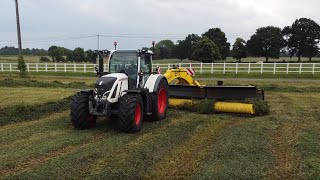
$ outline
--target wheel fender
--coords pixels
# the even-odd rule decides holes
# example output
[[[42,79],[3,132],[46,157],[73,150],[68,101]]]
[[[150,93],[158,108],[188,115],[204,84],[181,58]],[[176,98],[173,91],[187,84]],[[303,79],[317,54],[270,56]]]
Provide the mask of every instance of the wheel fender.
[[[167,79],[162,75],[158,74],[152,74],[148,79],[146,83],[144,88],[149,90],[149,93],[154,93],[158,88],[160,82],[163,78],[167,83]]]

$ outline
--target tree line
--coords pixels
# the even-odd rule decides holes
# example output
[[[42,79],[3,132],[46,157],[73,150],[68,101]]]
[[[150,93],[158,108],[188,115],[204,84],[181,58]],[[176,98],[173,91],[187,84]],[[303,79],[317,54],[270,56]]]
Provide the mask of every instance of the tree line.
[[[25,48],[27,49],[23,49],[22,52],[25,55],[29,55],[46,56],[47,54],[47,50],[43,49],[31,48],[33,49]],[[5,47],[0,48],[0,55],[18,55],[19,53],[19,52],[18,48],[14,47],[5,46]]]
[[[22,54],[25,55],[33,55],[40,56],[40,61],[49,62],[49,61],[58,62],[69,62],[73,61],[77,62],[81,62],[85,61],[86,62],[90,62],[95,60],[96,56],[93,50],[86,50],[86,51],[82,48],[78,47],[73,50],[67,49],[68,48],[53,45],[53,46],[49,47],[48,50],[42,49],[28,49],[30,48],[23,49]],[[15,47],[10,47],[6,46],[0,49],[0,55],[18,55],[19,50]],[[51,59],[47,58],[48,55]]]
[[[155,45],[154,50],[156,54],[155,58],[158,59],[177,58],[181,60],[186,59],[192,59],[207,63],[214,62],[227,59],[225,57],[232,57],[240,62],[243,58],[250,57],[265,57],[267,63],[271,57],[277,59],[281,56],[290,57],[297,56],[300,63],[302,57],[308,57],[310,62],[314,56],[319,56],[320,26],[313,20],[306,18],[301,18],[296,20],[291,26],[287,26],[282,29],[278,27],[270,26],[258,28],[256,31],[247,42],[242,38],[238,37],[232,46],[227,42],[226,34],[219,28],[213,28],[204,33],[200,36],[196,34],[190,34],[184,40],[178,41],[176,45],[170,40],[165,40],[161,41]]]
[[[68,49],[63,47],[55,46],[50,46],[48,50],[48,56],[50,56],[53,62],[63,62],[70,61],[81,62],[85,61],[87,62],[94,61],[94,60],[96,57],[96,55],[94,51],[89,49],[85,51],[83,48],[78,47],[73,50]]]

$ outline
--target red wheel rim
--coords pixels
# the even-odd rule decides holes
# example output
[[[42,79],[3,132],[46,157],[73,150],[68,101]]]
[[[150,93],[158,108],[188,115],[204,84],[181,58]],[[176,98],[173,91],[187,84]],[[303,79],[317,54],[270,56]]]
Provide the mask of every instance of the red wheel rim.
[[[137,104],[135,112],[135,124],[138,125],[140,124],[141,118],[141,108],[140,104]]]
[[[162,114],[165,112],[167,104],[167,96],[166,92],[164,88],[162,88],[159,90],[158,97],[158,111],[161,115]]]
[[[87,121],[91,123],[92,122],[94,122],[95,118],[95,116],[90,114],[87,116]]]

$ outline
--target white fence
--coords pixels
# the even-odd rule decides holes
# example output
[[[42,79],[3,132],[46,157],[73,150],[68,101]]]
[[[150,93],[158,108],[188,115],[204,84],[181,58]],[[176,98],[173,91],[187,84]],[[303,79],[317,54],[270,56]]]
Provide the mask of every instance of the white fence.
[[[196,72],[201,74],[206,73],[220,73],[224,74],[229,73],[249,73],[247,74],[255,73],[259,73],[263,74],[267,73],[276,74],[282,73],[283,74],[295,73],[296,74],[311,73],[313,74],[320,73],[320,63],[179,63],[177,64],[154,64],[153,67],[154,71],[158,67],[160,67],[162,72],[175,66],[186,67],[193,68]],[[95,73],[95,67],[99,66],[96,64],[74,63],[26,63],[28,73],[29,72],[70,72],[91,73]],[[0,63],[0,72],[18,72],[17,63]],[[107,64],[103,65],[106,72],[108,69],[108,65]]]
[[[220,73],[224,74],[229,73],[233,73],[237,74],[242,73],[249,73],[247,74],[255,73],[266,74],[264,73],[275,74],[286,74],[293,73],[297,74],[308,73],[317,74],[315,73],[320,73],[320,63],[179,63],[177,64],[154,64],[154,68],[156,67],[160,67],[162,72],[173,67],[173,65],[181,67],[186,67],[194,69],[198,73],[202,74],[207,73],[207,74]]]

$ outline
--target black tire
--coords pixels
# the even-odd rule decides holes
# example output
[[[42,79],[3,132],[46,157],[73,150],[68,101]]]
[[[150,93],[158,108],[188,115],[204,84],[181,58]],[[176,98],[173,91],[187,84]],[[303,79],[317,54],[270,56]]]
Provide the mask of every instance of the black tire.
[[[89,94],[80,92],[81,93],[77,93],[74,97],[71,98],[71,121],[74,128],[79,129],[87,129],[91,128],[95,126],[97,117],[89,113]]]
[[[118,122],[120,130],[129,133],[133,133],[138,132],[141,130],[141,126],[143,118],[143,102],[141,96],[138,94],[128,94],[119,98],[119,99]]]
[[[165,79],[162,79],[160,82],[156,91],[152,98],[152,115],[147,118],[150,121],[159,121],[165,119],[166,119],[168,106],[168,85]]]

